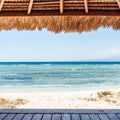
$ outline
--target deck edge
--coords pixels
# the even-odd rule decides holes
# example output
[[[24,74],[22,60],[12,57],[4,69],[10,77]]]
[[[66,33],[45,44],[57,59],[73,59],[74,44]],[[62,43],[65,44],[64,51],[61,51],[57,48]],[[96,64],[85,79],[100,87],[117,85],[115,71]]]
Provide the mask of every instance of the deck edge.
[[[22,113],[20,114],[25,113],[32,113],[30,114],[39,113],[120,113],[120,109],[0,109],[0,113]]]

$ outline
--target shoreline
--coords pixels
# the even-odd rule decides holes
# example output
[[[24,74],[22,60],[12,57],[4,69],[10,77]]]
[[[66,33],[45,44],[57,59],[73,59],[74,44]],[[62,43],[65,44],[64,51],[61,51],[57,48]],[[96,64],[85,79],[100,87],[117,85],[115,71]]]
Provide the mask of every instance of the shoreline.
[[[5,93],[12,93],[10,92],[14,93],[18,92],[16,93],[25,93],[34,92],[32,93],[37,92],[94,92],[98,91],[96,92],[103,91],[112,91],[117,92],[115,91],[120,91],[120,89],[119,88],[115,89],[116,88],[110,89],[111,88],[102,89],[104,88],[98,89],[70,89],[72,88],[68,89],[58,89],[52,88],[54,89],[48,88],[49,89],[45,88],[39,88],[41,89],[37,88],[32,88],[30,89],[31,88],[27,89],[23,88],[25,89],[19,88],[20,89],[16,88],[18,89],[14,88],[16,89],[12,88],[8,88],[10,89],[0,89],[0,93],[5,92],[3,93],[7,92]]]
[[[21,101],[22,104],[19,104],[14,107],[18,108],[24,108],[28,109],[32,108],[37,109],[120,109],[120,96],[117,96],[120,91],[120,90],[106,90],[112,93],[106,95],[101,98],[99,98],[98,93],[105,92],[105,90],[92,90],[90,91],[51,91],[53,92],[49,91],[50,92],[46,91],[46,92],[41,91],[35,92],[36,91],[24,92],[0,92],[0,98],[10,101],[12,101],[19,100],[19,102]],[[13,103],[15,102],[10,102]],[[18,101],[17,102],[18,104]]]

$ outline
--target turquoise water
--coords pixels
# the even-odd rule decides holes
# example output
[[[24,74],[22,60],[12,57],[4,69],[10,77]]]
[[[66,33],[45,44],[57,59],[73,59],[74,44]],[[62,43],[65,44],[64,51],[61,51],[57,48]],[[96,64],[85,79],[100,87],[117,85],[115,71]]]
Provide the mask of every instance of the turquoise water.
[[[120,64],[110,63],[111,64],[105,63],[56,63],[0,63],[0,90],[3,91],[7,90],[12,91],[30,91],[53,90],[99,90],[106,89],[110,90],[111,89],[119,89],[120,87]]]

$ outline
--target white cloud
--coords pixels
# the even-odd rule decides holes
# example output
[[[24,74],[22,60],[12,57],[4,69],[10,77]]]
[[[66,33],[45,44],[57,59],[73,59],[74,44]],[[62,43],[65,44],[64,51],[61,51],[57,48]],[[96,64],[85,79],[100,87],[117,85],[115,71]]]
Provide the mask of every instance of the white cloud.
[[[111,58],[115,57],[120,56],[120,48],[114,47],[115,48],[110,48],[112,49],[98,51],[95,55],[95,57],[100,59],[107,58]]]

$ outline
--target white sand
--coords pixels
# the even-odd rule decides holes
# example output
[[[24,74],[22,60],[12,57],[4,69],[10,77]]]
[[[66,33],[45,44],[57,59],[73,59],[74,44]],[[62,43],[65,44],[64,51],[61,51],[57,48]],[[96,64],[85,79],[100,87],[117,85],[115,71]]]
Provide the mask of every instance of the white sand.
[[[99,100],[96,94],[98,92],[96,91],[64,91],[48,92],[44,92],[40,91],[42,92],[0,92],[0,98],[5,98],[10,100],[14,100],[18,98],[27,100],[28,102],[24,105],[17,106],[17,108],[44,108],[49,109],[47,108],[57,109],[62,108],[69,109],[84,109],[82,108],[88,109],[86,108],[95,109],[101,109],[99,108],[106,109],[110,109],[114,108],[115,109],[120,108],[120,98],[114,97],[112,97],[112,102],[109,101],[109,97],[105,98],[106,99],[101,99]],[[93,100],[95,98],[98,100]],[[107,98],[107,102],[106,100]]]

